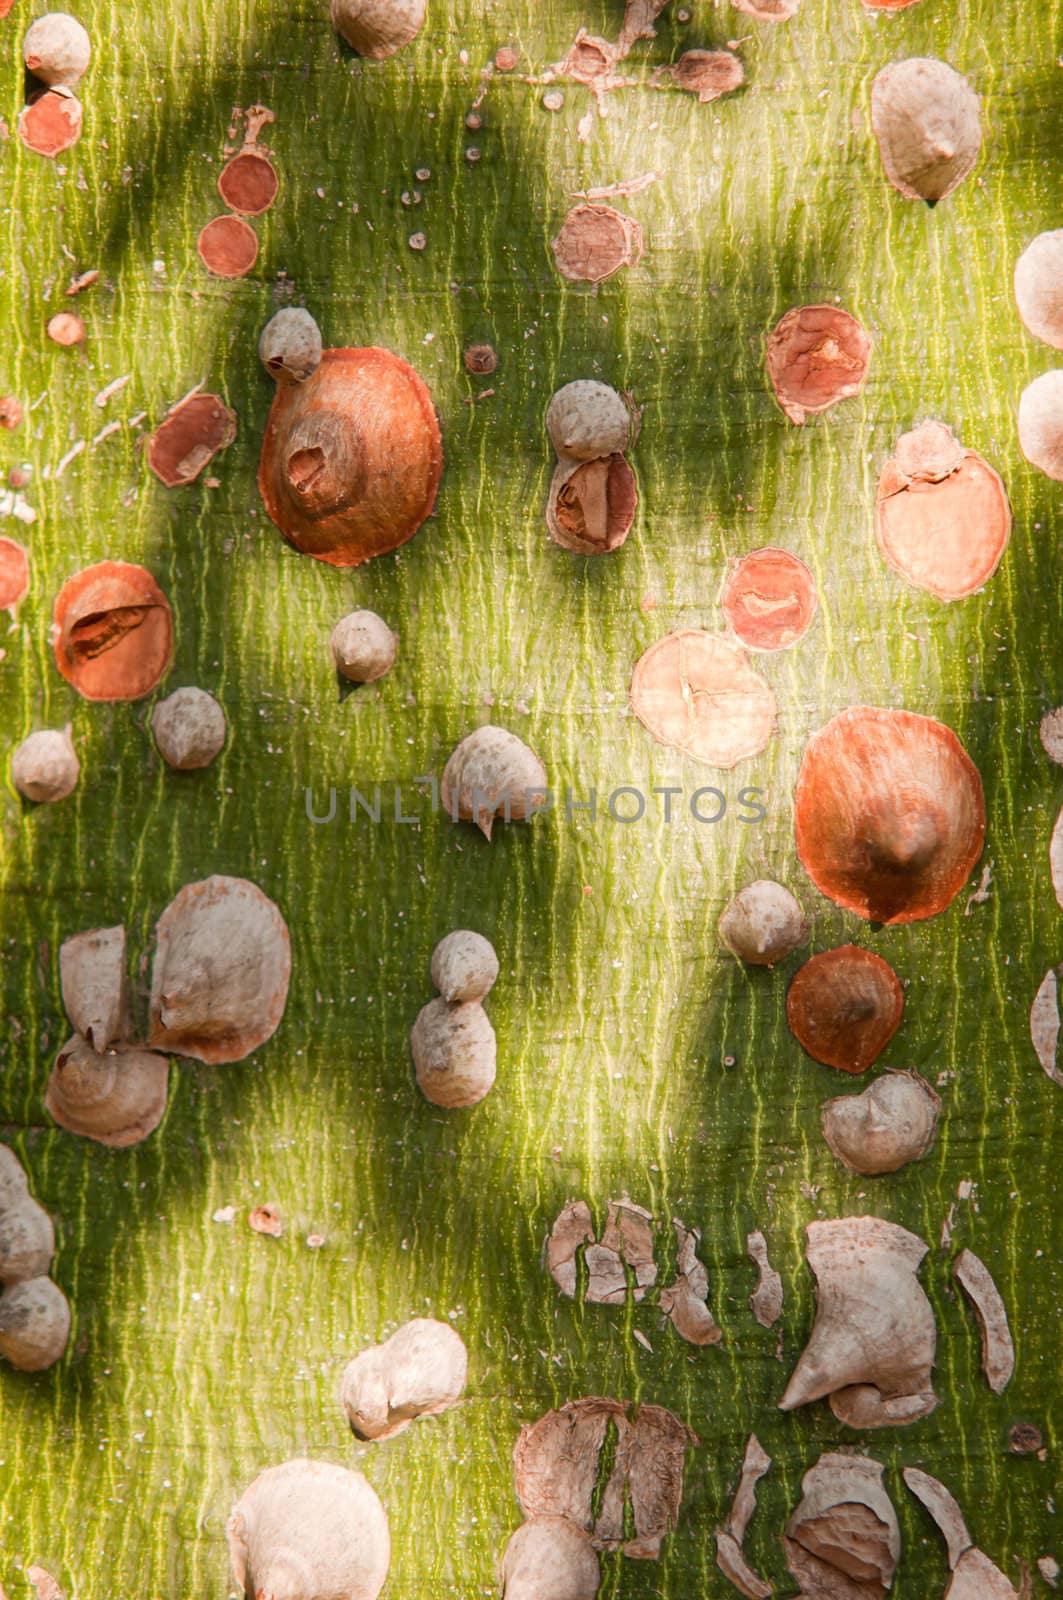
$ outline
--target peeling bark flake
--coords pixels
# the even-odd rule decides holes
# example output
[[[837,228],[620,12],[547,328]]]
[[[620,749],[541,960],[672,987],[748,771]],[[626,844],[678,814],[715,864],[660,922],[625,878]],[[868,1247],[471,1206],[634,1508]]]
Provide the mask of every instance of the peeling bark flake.
[[[1007,1387],[1014,1369],[1015,1355],[1005,1305],[991,1274],[979,1257],[967,1248],[960,1252],[953,1266],[953,1275],[974,1307],[980,1325],[982,1340],[982,1367],[993,1393],[1000,1394]]]
[[[767,1600],[773,1593],[772,1587],[756,1574],[746,1561],[742,1547],[746,1531],[756,1505],[756,1484],[769,1470],[771,1461],[755,1434],[751,1434],[746,1445],[739,1482],[725,1527],[716,1533],[717,1564],[732,1584],[750,1600]]]
[[[781,1315],[784,1297],[781,1276],[769,1263],[766,1240],[763,1233],[757,1230],[747,1234],[746,1245],[747,1253],[758,1268],[760,1276],[757,1287],[749,1298],[750,1307],[756,1320],[766,1328],[772,1327]]]
[[[661,1292],[660,1305],[681,1337],[693,1344],[700,1346],[719,1344],[724,1336],[707,1305],[708,1275],[704,1264],[697,1258],[696,1249],[700,1239],[700,1232],[686,1227],[677,1217],[673,1222],[677,1240],[677,1260],[678,1272],[675,1281]]]
[[[1030,1027],[1031,1039],[1039,1061],[1046,1075],[1054,1082],[1063,1088],[1063,1073],[1057,1065],[1057,1051],[1060,1029],[1057,968],[1052,967],[1046,972],[1032,1004],[1030,1014]]]

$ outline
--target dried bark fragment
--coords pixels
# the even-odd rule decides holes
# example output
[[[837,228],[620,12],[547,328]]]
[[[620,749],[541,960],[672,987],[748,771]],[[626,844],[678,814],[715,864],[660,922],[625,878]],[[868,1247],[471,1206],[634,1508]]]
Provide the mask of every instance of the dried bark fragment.
[[[277,174],[270,159],[260,151],[245,148],[232,158],[223,169],[218,178],[218,190],[224,202],[232,211],[244,216],[256,216],[268,210],[276,198],[278,187]]]
[[[805,943],[809,933],[809,924],[795,898],[785,887],[770,880],[757,880],[740,890],[719,918],[718,928],[721,940],[737,958],[751,964],[771,967]]]
[[[735,8],[760,20],[775,22],[789,20],[796,15],[802,0],[732,0]]]
[[[285,1011],[291,967],[289,931],[278,908],[256,885],[244,879],[217,875],[185,886],[165,910],[156,925],[156,951],[150,1007],[150,1045],[213,1064],[243,1060],[273,1035]]]
[[[591,1534],[594,1529],[593,1503],[599,1479],[600,1456],[610,1423],[621,1436],[630,1429],[623,1405],[614,1399],[591,1397],[570,1402],[522,1428],[514,1449],[515,1491],[526,1517],[563,1516]]]
[[[147,461],[150,468],[164,485],[172,488],[186,485],[194,481],[219,451],[229,446],[236,437],[237,416],[217,395],[200,392],[185,398],[169,411],[147,442]]]
[[[123,562],[106,561],[79,572],[64,585],[55,602],[52,636],[56,661],[61,674],[89,701],[136,700],[153,691],[168,670],[173,646],[172,617],[168,601],[150,573],[140,566]]]
[[[584,203],[572,208],[565,218],[558,234],[551,243],[558,270],[565,279],[595,283],[606,280],[624,267],[636,265],[643,254],[643,231],[637,220],[606,205]]]
[[[905,580],[945,601],[963,599],[983,587],[997,569],[1010,537],[1012,517],[1006,490],[998,474],[975,451],[964,449],[944,424],[928,421],[899,439],[894,457],[886,463],[879,478],[876,508],[876,540],[885,559]]]
[[[47,90],[26,106],[20,114],[17,126],[20,139],[31,150],[48,158],[53,159],[74,145],[80,137],[83,124],[83,111],[80,101],[67,89],[59,86]]]
[[[487,840],[491,840],[494,823],[501,817],[506,821],[528,821],[545,805],[547,793],[545,768],[535,753],[515,735],[501,728],[485,725],[463,739],[449,757],[441,777],[440,790],[443,806],[452,818],[475,822]]]
[[[899,10],[904,9],[917,2],[917,0],[861,0],[866,10]]]
[[[729,769],[764,750],[774,730],[777,705],[770,685],[750,664],[744,651],[728,639],[697,630],[688,630],[667,636],[650,647],[635,665],[630,686],[631,709],[658,742],[672,746],[709,765]]]
[[[433,951],[430,967],[432,981],[448,1003],[483,1000],[496,981],[499,971],[498,958],[490,942],[481,935],[470,930],[455,930],[440,941]]]
[[[596,1549],[623,1547],[624,1553],[635,1558],[656,1559],[663,1536],[676,1525],[682,1494],[686,1447],[697,1442],[696,1436],[669,1411],[656,1405],[641,1405],[630,1419],[627,1407],[614,1400],[593,1397],[569,1403],[522,1430],[513,1453],[517,1497],[527,1516],[564,1516],[591,1534]],[[603,1486],[601,1454],[609,1426],[617,1430],[613,1469]],[[624,1502],[629,1502],[637,1537],[624,1542]]]
[[[410,43],[423,27],[426,14],[426,0],[331,0],[331,24],[349,46],[361,56],[374,60],[386,59]]]
[[[1039,987],[1031,1008],[1030,1017],[1030,1027],[1031,1039],[1039,1061],[1046,1075],[1054,1082],[1063,1087],[1063,1072],[1057,1064],[1057,1053],[1060,1031],[1060,1017],[1058,993],[1059,985],[1059,968],[1053,967],[1048,970]]]
[[[431,397],[421,377],[404,361],[384,349],[326,349],[315,372],[300,384],[278,384],[264,435],[258,475],[259,488],[269,516],[294,548],[336,566],[351,567],[399,547],[414,536],[434,507],[443,463],[442,440]]]
[[[900,1532],[893,1506],[882,1484],[883,1465],[865,1456],[825,1453],[802,1479],[803,1498],[786,1525],[784,1540],[788,1566],[808,1600],[883,1600],[891,1585],[900,1554]]]
[[[299,1459],[263,1471],[244,1493],[227,1522],[226,1530],[235,1584],[249,1600],[375,1600],[386,1580],[390,1561],[390,1536],[387,1516],[374,1490],[362,1475],[330,1463]]]
[[[91,930],[67,938],[60,947],[59,957],[61,990],[64,1008],[73,1028],[99,1054],[126,1036],[128,997],[126,970],[126,933],[122,925]]]
[[[48,1369],[60,1359],[66,1347],[70,1328],[70,1308],[63,1293],[49,1278],[41,1276],[6,1288],[0,1298],[0,1356],[20,1371],[36,1372]]]
[[[584,1258],[588,1275],[586,1293],[586,1300],[592,1303],[608,1305],[622,1304],[627,1298],[627,1279],[619,1249],[602,1241],[595,1240],[585,1248]]]
[[[332,631],[330,645],[333,661],[338,672],[349,681],[357,683],[375,682],[386,674],[397,659],[399,638],[375,612],[360,610],[348,614],[338,622]]]
[[[258,254],[258,239],[250,225],[243,218],[224,213],[208,222],[198,235],[197,250],[203,264],[212,275],[228,279],[244,277],[254,268]]]
[[[888,180],[906,198],[935,202],[948,196],[973,168],[981,149],[980,101],[967,80],[947,64],[934,58],[912,58],[888,65],[876,75],[871,88],[871,120]]]
[[[684,52],[674,64],[661,69],[654,78],[667,77],[676,87],[696,94],[700,104],[708,104],[740,87],[746,81],[742,61],[731,50],[709,51],[695,49]]]
[[[29,552],[23,545],[7,537],[0,537],[0,609],[5,609],[12,612],[28,592],[30,575]]]
[[[353,1432],[361,1439],[385,1440],[403,1431],[416,1417],[436,1415],[457,1404],[464,1391],[467,1374],[467,1353],[462,1339],[449,1324],[420,1317],[405,1324],[383,1342],[360,1352],[344,1369],[340,1399]]]
[[[64,1046],[56,1057],[44,1100],[51,1117],[65,1130],[113,1148],[126,1148],[143,1141],[159,1126],[167,1106],[169,1058],[134,1046],[123,1046],[100,1053],[76,1033]]]
[[[152,713],[151,726],[158,749],[169,766],[180,771],[200,771],[210,765],[224,746],[227,730],[225,715],[217,700],[207,692],[191,685],[177,690],[156,705]]]
[[[742,644],[752,650],[771,652],[792,646],[805,634],[818,608],[818,597],[812,573],[803,561],[786,551],[765,546],[733,562],[724,585],[720,603],[730,626]]]
[[[1029,333],[1056,349],[1063,349],[1063,228],[1040,233],[1020,255],[1014,271],[1014,293],[1020,316]]]
[[[749,1304],[754,1316],[760,1325],[767,1328],[774,1326],[782,1312],[784,1297],[781,1275],[769,1264],[765,1235],[758,1230],[746,1234],[746,1252],[759,1270],[759,1280],[756,1288],[749,1298]]]
[[[450,1004],[441,997],[431,1001],[420,1011],[411,1031],[411,1045],[418,1086],[430,1103],[450,1109],[470,1107],[480,1102],[493,1086],[496,1075],[496,1036],[489,1018],[478,1001]]]
[[[820,891],[839,905],[872,921],[899,925],[933,916],[944,910],[963,886],[983,850],[986,811],[980,775],[953,731],[936,720],[906,711],[856,706],[840,713],[810,739],[799,771],[795,793],[796,842],[803,865]]]
[[[806,1257],[817,1283],[817,1311],[812,1333],[778,1405],[787,1412],[826,1396],[836,1417],[851,1427],[901,1426],[929,1413],[938,1403],[930,1385],[937,1338],[932,1308],[915,1274],[929,1247],[905,1229],[876,1217],[850,1217],[810,1223],[806,1229]]]
[[[657,1559],[663,1538],[676,1527],[682,1498],[686,1449],[697,1438],[671,1411],[658,1405],[642,1404],[637,1408],[633,1431],[629,1439],[626,1473],[627,1488],[637,1537],[622,1544],[623,1554],[636,1559]]]
[[[630,465],[622,454],[616,454],[578,464],[562,460],[556,467],[549,492],[546,517],[549,531],[556,542],[575,553],[590,555],[611,553],[623,545],[632,527],[638,502],[637,480]]]
[[[701,1235],[699,1230],[689,1229],[678,1219],[672,1219],[677,1241],[677,1275],[675,1281],[661,1292],[660,1305],[681,1337],[698,1347],[721,1343],[723,1334],[707,1304],[709,1284],[707,1270],[696,1254]]]
[[[797,972],[788,991],[786,1007],[789,1027],[804,1050],[818,1062],[855,1074],[862,1073],[877,1059],[895,1034],[903,1017],[904,997],[900,980],[889,964],[875,953],[850,944],[813,956]]]
[[[644,39],[653,39],[656,35],[653,23],[668,3],[668,0],[626,0],[625,13],[617,43],[617,48],[621,57],[626,56],[637,41]]]
[[[634,1278],[632,1297],[636,1303],[643,1299],[646,1291],[657,1282],[657,1269],[654,1259],[652,1214],[625,1197],[608,1204],[606,1227],[602,1236],[603,1243],[619,1250]]]
[[[25,799],[35,803],[55,803],[67,797],[76,788],[80,773],[80,764],[73,746],[69,725],[64,730],[42,730],[31,734],[17,746],[12,756],[11,775],[14,786]]]
[[[952,1274],[974,1307],[981,1331],[983,1369],[991,1390],[996,1394],[1002,1393],[1009,1383],[1014,1369],[1015,1353],[1004,1302],[988,1269],[977,1255],[965,1247],[953,1263]]]
[[[51,86],[62,85],[72,88],[87,71],[91,58],[91,40],[84,26],[73,16],[60,12],[51,12],[38,17],[28,28],[23,39],[23,57],[26,69],[42,82]]]
[[[599,1561],[587,1533],[563,1517],[538,1517],[526,1522],[510,1536],[500,1567],[503,1600],[595,1600],[600,1582]]]
[[[917,1072],[890,1072],[875,1080],[863,1093],[836,1098],[825,1103],[820,1111],[824,1137],[833,1154],[849,1168],[866,1176],[893,1172],[925,1155],[935,1139],[941,1106],[940,1098]]]
[[[725,1527],[716,1533],[716,1553],[718,1566],[731,1583],[750,1600],[768,1600],[773,1592],[772,1587],[750,1568],[744,1556],[743,1541],[756,1504],[756,1484],[770,1469],[771,1459],[763,1449],[755,1434],[751,1434],[746,1445],[739,1482]]]
[[[1023,390],[1018,411],[1018,433],[1020,446],[1026,459],[1054,481],[1063,481],[1063,369],[1054,369],[1037,378]]]
[[[837,306],[820,304],[789,309],[768,335],[766,354],[767,371],[777,401],[790,421],[801,426],[809,415],[821,413],[842,400],[858,395],[866,379],[871,350],[871,339],[856,318]]]
[[[764,1450],[755,1434],[751,1434],[747,1441],[739,1482],[726,1523],[727,1530],[741,1545],[756,1506],[756,1484],[766,1475],[772,1464],[771,1459]]]
[[[946,1542],[949,1565],[953,1575],[946,1593],[946,1600],[1019,1600],[1017,1593],[1005,1577],[973,1543],[959,1507],[951,1494],[941,1482],[917,1468],[903,1468],[902,1474],[905,1484],[929,1513]]]
[[[546,1257],[548,1270],[561,1292],[570,1298],[575,1298],[577,1286],[577,1255],[582,1245],[595,1243],[596,1238],[590,1208],[584,1201],[567,1201],[556,1219],[547,1240]]]

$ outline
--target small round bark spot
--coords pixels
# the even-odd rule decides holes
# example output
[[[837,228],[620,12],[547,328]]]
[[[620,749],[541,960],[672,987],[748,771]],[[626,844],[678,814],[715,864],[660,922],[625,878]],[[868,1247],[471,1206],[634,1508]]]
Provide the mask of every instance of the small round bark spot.
[[[84,342],[86,335],[84,323],[77,315],[67,312],[59,312],[49,320],[46,329],[47,336],[55,343],[64,347],[73,347]]]
[[[637,264],[643,252],[643,235],[641,226],[635,219],[608,206],[582,203],[569,211],[552,246],[557,267],[562,276],[573,281],[602,282],[626,266]]]
[[[768,682],[753,669],[744,651],[730,640],[695,629],[673,634],[651,646],[637,663],[631,679],[630,699],[633,712],[658,742],[683,750],[697,760],[726,769],[759,753],[767,745],[775,726],[776,700]]]
[[[0,400],[0,427],[10,431],[18,427],[22,420],[23,410],[21,403],[15,396],[2,396]]]
[[[270,518],[294,547],[337,566],[353,566],[398,547],[413,537],[433,508],[442,469],[442,441],[432,400],[421,378],[405,361],[387,351],[371,348],[324,350],[319,367],[302,383],[278,385],[263,441],[257,482]]]
[[[1054,481],[1063,481],[1063,369],[1054,369],[1043,374],[1028,385],[1021,396],[1018,414],[1018,434],[1021,449],[1026,459]]]
[[[62,88],[52,88],[24,108],[18,120],[18,131],[23,143],[34,152],[53,159],[76,143],[82,133],[83,113],[81,104],[69,91]]]
[[[876,538],[884,558],[910,583],[946,601],[963,599],[980,589],[995,572],[1009,540],[1012,518],[1007,493],[999,476],[976,452],[962,448],[943,424],[928,421],[899,440],[894,457],[885,464],[879,479],[876,508]]]
[[[948,196],[973,168],[981,149],[980,101],[967,80],[944,62],[933,58],[912,58],[888,65],[877,74],[871,89],[871,121],[886,174],[893,187],[906,198],[936,202]]]
[[[735,562],[726,580],[721,600],[722,607],[733,632],[747,648],[760,651],[775,651],[794,645],[805,633],[817,609],[818,598],[813,577],[805,563],[791,553],[772,547],[764,547]]]
[[[498,365],[498,358],[493,346],[486,344],[474,344],[467,347],[464,353],[464,362],[466,369],[470,374],[479,375],[488,375],[494,372]]]
[[[136,700],[153,691],[169,667],[173,641],[172,618],[168,601],[152,576],[144,568],[128,563],[107,561],[81,571],[64,585],[55,602],[53,636],[56,661],[61,674],[87,699],[95,701]]]
[[[777,401],[791,422],[803,424],[807,415],[817,414],[860,392],[866,379],[871,349],[870,337],[854,316],[835,306],[821,304],[789,309],[768,336],[766,358],[768,373]]]
[[[218,190],[224,202],[233,211],[245,216],[260,215],[272,205],[278,192],[278,178],[271,161],[259,152],[244,149],[230,160],[218,178]]]
[[[225,214],[214,219],[203,228],[197,242],[197,249],[203,264],[212,275],[232,279],[246,276],[254,267],[258,254],[258,241],[253,229],[240,217]]]
[[[851,944],[814,956],[801,967],[791,983],[787,998],[787,1019],[791,1030],[804,1050],[818,1062],[855,1074],[862,1073],[877,1059],[898,1029],[904,1010],[903,989],[895,971],[879,955]]]
[[[799,856],[816,887],[838,905],[874,922],[901,924],[929,918],[944,910],[963,886],[982,853],[985,830],[985,809],[981,777],[954,732],[940,722],[908,711],[857,706],[840,713],[810,739],[798,775],[795,793],[795,828]]]
[[[1063,229],[1057,229],[1037,236],[1020,256],[1014,272],[1014,293],[1020,316],[1027,329],[1036,337],[1056,349],[1063,349]]]
[[[494,64],[497,70],[505,73],[514,71],[518,64],[519,58],[517,50],[510,46],[503,46],[495,53]]]
[[[30,569],[28,549],[8,537],[0,537],[0,609],[13,610],[28,592]]]

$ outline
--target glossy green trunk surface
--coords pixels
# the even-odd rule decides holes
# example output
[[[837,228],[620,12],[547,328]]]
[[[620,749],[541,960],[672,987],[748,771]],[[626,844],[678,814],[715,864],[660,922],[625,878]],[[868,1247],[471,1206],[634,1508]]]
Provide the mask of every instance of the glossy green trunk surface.
[[[727,1596],[712,1549],[751,1429],[775,1458],[746,1544],[751,1561],[787,1590],[780,1531],[820,1450],[855,1443],[885,1463],[905,1540],[896,1593],[928,1600],[947,1586],[943,1546],[899,1478],[918,1463],[950,1485],[983,1549],[1010,1574],[1059,1547],[1059,1098],[1028,1043],[1027,1009],[1045,968],[1063,955],[1046,845],[1063,790],[1036,737],[1039,715],[1062,698],[1060,490],[1021,460],[1013,421],[1022,386],[1056,361],[1020,327],[1009,287],[1015,256],[1037,231],[1063,223],[1061,6],[938,0],[875,16],[852,0],[812,0],[777,27],[698,0],[686,25],[670,5],[600,120],[578,85],[551,114],[534,79],[584,26],[616,36],[621,0],[432,0],[424,34],[388,64],[361,64],[334,39],[323,0],[176,0],[166,6],[81,0],[94,45],[82,142],[53,165],[9,139],[0,149],[0,387],[28,405],[21,431],[0,437],[3,466],[29,461],[35,526],[0,525],[32,548],[32,591],[0,638],[0,748],[70,719],[83,770],[77,794],[57,807],[23,807],[5,777],[0,800],[0,1136],[20,1153],[59,1230],[55,1271],[76,1319],[66,1359],[43,1377],[0,1371],[0,1581],[14,1600],[30,1594],[21,1566],[39,1561],[79,1600],[226,1595],[225,1519],[240,1489],[265,1466],[305,1453],[364,1469],[392,1518],[392,1600],[496,1593],[495,1560],[519,1519],[509,1458],[521,1423],[584,1393],[662,1402],[696,1430],[680,1524],[656,1564],[604,1559],[603,1596]],[[144,987],[154,921],[179,887],[214,872],[250,877],[279,903],[292,930],[294,982],[275,1038],[241,1066],[174,1065],[167,1119],[142,1147],[115,1153],[54,1129],[42,1103],[53,1055],[65,1038],[57,949],[73,931],[124,921]],[[254,474],[272,387],[255,357],[259,327],[290,300],[311,308],[329,345],[384,344],[417,365],[440,408],[447,461],[436,515],[406,549],[346,573],[293,552],[263,515]],[[807,736],[840,708],[860,702],[927,712],[956,729],[986,782],[988,897],[912,927],[873,931],[814,892],[793,848],[792,786]],[[839,1167],[819,1135],[819,1104],[849,1083],[805,1057],[786,1030],[784,999],[797,958],[773,973],[742,970],[717,944],[715,920],[736,888],[760,875],[788,882],[814,917],[814,950],[855,939],[889,959],[906,983],[907,1013],[884,1063],[919,1068],[945,1102],[937,1147],[895,1177],[861,1179]],[[820,1403],[788,1416],[775,1408],[814,1315],[801,1231],[810,1219],[868,1211],[905,1224],[932,1245],[922,1276],[938,1316],[937,1412],[908,1429],[853,1436]],[[795,551],[816,574],[822,606],[802,644],[760,663],[779,699],[778,733],[762,756],[722,775],[655,744],[627,710],[628,675],[642,649],[677,627],[721,627],[717,596],[729,558],[770,542]],[[66,576],[105,556],[146,563],[172,601],[178,645],[167,684],[208,687],[224,704],[232,738],[214,768],[183,776],[163,767],[146,729],[152,704],[88,705],[60,679],[48,645],[52,600]],[[1016,516],[1009,553],[983,594],[949,606],[904,586],[876,553],[873,485],[899,431],[938,416],[1004,474]],[[604,1206],[625,1191],[659,1219],[661,1282],[670,1278],[673,1215],[701,1229],[721,1347],[686,1346],[655,1308],[579,1307],[560,1298],[541,1261],[542,1238],[567,1197]],[[552,461],[541,417],[558,384],[589,375],[632,391],[643,409],[637,525],[621,553],[589,562],[551,545],[541,517]],[[867,118],[874,72],[904,55],[941,55],[984,96],[985,147],[974,175],[933,210],[887,187]],[[478,928],[497,945],[502,972],[488,1003],[499,1046],[498,1086],[477,1110],[444,1114],[418,1096],[407,1049],[435,941],[456,925]],[[471,1352],[465,1404],[378,1447],[353,1441],[336,1399],[341,1368],[354,1352],[416,1314],[452,1319]],[[764,334],[790,305],[838,299],[875,338],[865,394],[801,429],[784,421],[763,375]],[[494,843],[436,813],[416,783],[488,719],[536,748],[563,803],[531,826],[499,826]],[[266,103],[281,189],[246,281],[208,279],[194,241],[212,215],[232,106]],[[655,182],[619,204],[645,227],[644,261],[595,290],[559,279],[549,246],[574,192],[654,173]],[[221,484],[166,491],[147,472],[137,438],[200,380],[239,412],[238,441],[211,468]],[[950,1256],[964,1244],[984,1257],[1008,1302],[1019,1358],[1011,1388],[996,1399],[981,1378],[976,1322],[950,1286]],[[333,622],[359,605],[378,610],[402,637],[398,665],[380,684],[341,698],[327,651]],[[653,66],[737,39],[748,86],[713,105],[648,82]],[[753,1322],[745,1233],[762,1228],[788,1297],[777,1331]],[[0,107],[12,131],[24,93],[18,44],[32,8],[23,0],[0,26]],[[88,324],[84,349],[60,350],[44,338],[47,317],[73,306]],[[347,790],[380,784],[382,821],[347,820]],[[501,357],[493,378],[469,379],[461,349],[486,338]],[[1014,1420],[1043,1429],[1047,1460],[1008,1452]],[[689,796],[714,783],[729,803],[715,825],[693,819]],[[626,784],[648,797],[641,821],[614,821],[608,796]],[[248,1209],[271,1200],[285,1216],[280,1240],[251,1232]],[[519,50],[516,73],[481,76],[501,44]],[[743,823],[738,794],[763,789],[766,821]],[[64,285],[91,266],[102,278],[72,303]],[[101,408],[92,397],[126,372],[130,383]],[[671,823],[653,788],[679,788]],[[563,813],[565,789],[599,809]],[[484,88],[481,130],[463,120]]]

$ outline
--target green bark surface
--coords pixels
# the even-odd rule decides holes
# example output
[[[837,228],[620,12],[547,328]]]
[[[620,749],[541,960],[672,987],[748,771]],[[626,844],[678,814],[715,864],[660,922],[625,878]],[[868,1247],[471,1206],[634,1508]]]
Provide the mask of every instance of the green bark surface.
[[[1037,231],[1062,224],[1060,6],[941,0],[874,17],[853,0],[810,0],[778,27],[696,0],[686,26],[671,5],[628,64],[640,80],[687,49],[740,40],[748,87],[712,106],[647,84],[618,91],[582,141],[590,96],[574,85],[552,115],[528,78],[562,55],[579,25],[616,36],[621,0],[433,0],[422,37],[389,64],[360,64],[332,36],[324,3],[178,0],[165,7],[82,0],[94,46],[81,143],[52,165],[10,140],[0,148],[0,385],[29,408],[21,431],[0,437],[3,464],[32,463],[36,525],[0,527],[32,548],[32,593],[0,635],[0,749],[70,719],[83,770],[76,796],[56,807],[23,807],[5,776],[0,801],[0,1134],[21,1156],[59,1231],[54,1273],[75,1313],[68,1356],[45,1376],[0,1372],[0,1583],[22,1600],[25,1564],[40,1561],[79,1599],[226,1594],[225,1517],[261,1468],[304,1452],[365,1470],[392,1518],[392,1600],[494,1593],[496,1556],[519,1519],[509,1458],[520,1425],[566,1399],[597,1392],[667,1404],[697,1431],[680,1524],[655,1565],[605,1558],[603,1596],[726,1596],[712,1552],[751,1429],[774,1457],[746,1548],[786,1593],[780,1529],[821,1449],[856,1443],[884,1462],[905,1538],[899,1596],[944,1593],[944,1548],[899,1479],[915,1463],[951,1486],[980,1545],[1010,1574],[1058,1546],[1060,1244],[1058,1098],[1028,1043],[1028,1003],[1063,941],[1046,852],[1063,785],[1038,744],[1038,717],[1063,698],[1059,489],[1021,460],[1013,420],[1022,386],[1057,362],[1019,324],[1009,286],[1015,256]],[[42,1103],[52,1059],[65,1037],[57,949],[73,931],[124,921],[144,984],[153,922],[182,884],[218,872],[250,877],[280,904],[293,933],[293,984],[282,1028],[248,1063],[216,1068],[175,1064],[165,1123],[142,1147],[114,1153],[54,1129]],[[412,361],[428,381],[442,420],[447,463],[436,515],[407,548],[347,574],[297,555],[264,517],[254,475],[272,387],[256,362],[257,330],[290,300],[311,308],[329,344],[384,344]],[[815,894],[795,856],[790,797],[807,735],[842,707],[863,701],[939,716],[959,733],[986,782],[989,897],[918,926],[874,932]],[[941,1136],[927,1159],[892,1178],[861,1179],[841,1169],[819,1136],[819,1104],[848,1085],[802,1055],[784,1024],[789,975],[741,970],[717,945],[715,920],[735,889],[758,875],[788,882],[814,917],[813,950],[854,939],[886,956],[906,982],[907,1014],[884,1062],[918,1068],[943,1095]],[[785,1417],[775,1407],[814,1315],[801,1231],[810,1219],[867,1211],[909,1226],[933,1246],[922,1275],[938,1317],[937,1412],[908,1429],[853,1436],[820,1404]],[[655,744],[626,709],[631,664],[653,640],[681,626],[720,628],[718,595],[728,558],[769,542],[794,550],[815,572],[822,607],[801,645],[762,663],[779,699],[779,731],[764,755],[722,775]],[[232,737],[214,768],[185,776],[164,768],[147,733],[151,704],[90,706],[58,677],[48,642],[53,596],[76,569],[106,557],[144,562],[171,598],[177,654],[162,693],[195,682],[222,700]],[[1016,516],[1010,551],[985,593],[951,606],[908,588],[879,559],[871,531],[874,482],[898,432],[938,416],[1004,474]],[[667,1283],[673,1215],[700,1228],[722,1347],[685,1346],[651,1303],[621,1311],[562,1301],[541,1263],[541,1240],[567,1197],[604,1205],[625,1191],[655,1212]],[[555,386],[588,375],[633,391],[643,409],[637,526],[621,554],[589,562],[551,545],[541,516],[552,460],[541,417]],[[984,96],[985,150],[973,176],[936,209],[902,200],[886,184],[867,118],[870,80],[887,61],[925,53],[952,62]],[[440,1113],[417,1094],[407,1047],[437,938],[462,925],[494,940],[502,971],[488,1004],[500,1045],[497,1088],[472,1112]],[[465,1404],[378,1447],[352,1440],[336,1398],[348,1357],[415,1314],[452,1319],[471,1351]],[[433,812],[414,784],[486,720],[512,729],[539,751],[558,794],[599,795],[599,811],[499,829],[493,843]],[[789,305],[838,299],[874,334],[865,394],[801,429],[784,421],[762,371],[764,334]],[[265,102],[281,185],[251,277],[231,285],[205,276],[194,239],[213,214],[231,107]],[[576,191],[653,172],[658,180],[620,205],[645,227],[644,261],[596,291],[559,280],[548,245]],[[147,472],[137,438],[200,380],[239,412],[238,441],[213,466],[221,487],[166,491]],[[976,1323],[950,1286],[950,1256],[964,1244],[984,1257],[1011,1311],[1018,1370],[1000,1399],[981,1378]],[[328,655],[331,625],[358,605],[378,610],[402,637],[398,665],[379,685],[341,698]],[[745,1234],[762,1227],[788,1293],[779,1331],[753,1322]],[[0,107],[12,130],[24,96],[19,41],[33,9],[23,0],[0,26]],[[522,65],[487,84],[479,133],[463,125],[493,50],[509,42]],[[49,345],[44,322],[72,304],[88,324],[82,351]],[[1042,1427],[1048,1459],[1011,1455],[1006,1432],[1020,1418]],[[346,820],[349,785],[383,788],[383,821]],[[641,822],[613,821],[605,802],[619,784],[651,796]],[[683,807],[704,783],[728,796],[725,819],[701,825]],[[467,378],[461,348],[488,338],[501,356],[491,380]],[[251,1233],[247,1210],[269,1200],[285,1215],[281,1240]],[[766,822],[742,824],[736,798],[747,784],[765,790]],[[101,282],[68,303],[67,279],[91,266]],[[308,821],[305,790],[322,813],[338,788],[334,822]],[[682,788],[671,824],[651,788]],[[102,409],[92,397],[125,372],[131,382]],[[417,822],[395,822],[392,785]]]

